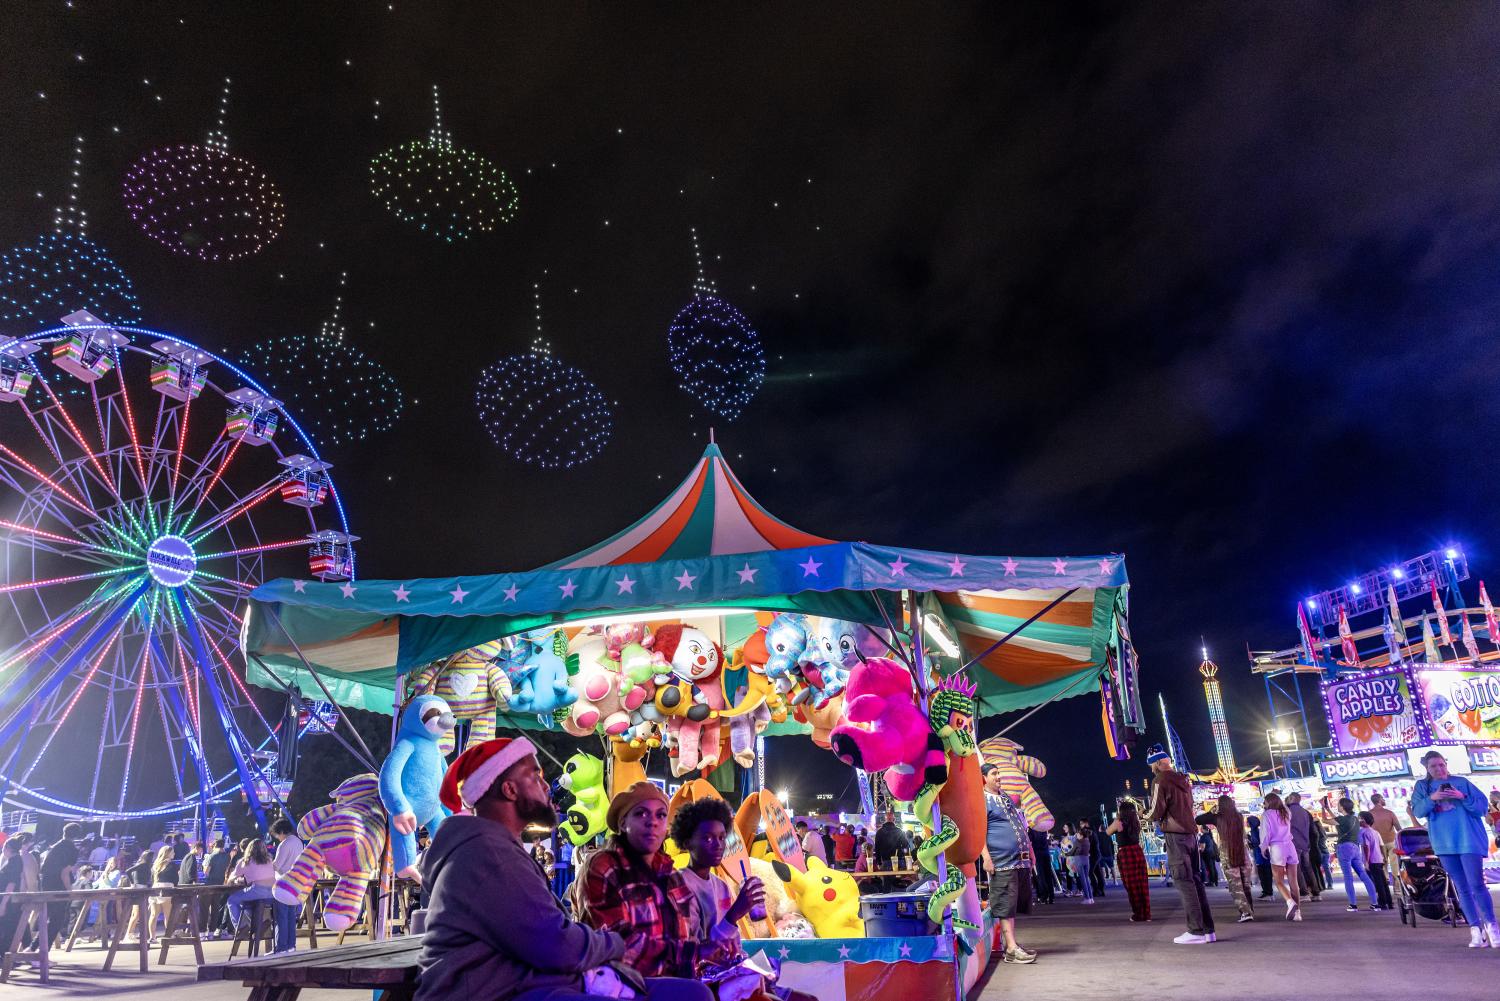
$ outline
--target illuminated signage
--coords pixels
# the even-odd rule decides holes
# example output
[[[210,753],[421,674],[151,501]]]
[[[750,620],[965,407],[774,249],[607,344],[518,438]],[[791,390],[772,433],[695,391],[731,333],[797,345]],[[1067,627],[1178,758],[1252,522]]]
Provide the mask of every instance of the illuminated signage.
[[[1320,775],[1324,783],[1330,785],[1374,779],[1411,776],[1410,759],[1404,750],[1356,757],[1325,759],[1318,763]]]

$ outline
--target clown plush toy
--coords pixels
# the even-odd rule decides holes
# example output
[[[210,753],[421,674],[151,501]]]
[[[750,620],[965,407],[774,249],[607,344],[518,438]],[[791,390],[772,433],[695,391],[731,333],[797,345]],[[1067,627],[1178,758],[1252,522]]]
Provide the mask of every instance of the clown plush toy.
[[[425,826],[430,835],[435,835],[441,822],[449,814],[440,801],[439,791],[446,769],[440,746],[441,739],[455,728],[455,719],[446,702],[437,696],[425,695],[412,699],[402,711],[399,736],[382,766],[379,777],[380,798],[390,816],[392,849],[395,873],[400,877],[418,878],[416,863],[417,850],[415,833],[419,826]]]
[[[679,624],[669,624],[657,629],[654,642],[654,653],[670,665],[673,675],[689,687],[691,703],[708,708],[707,714],[672,715],[667,723],[672,745],[672,771],[677,777],[718,765],[720,753],[720,726],[717,715],[725,706],[720,676],[723,663],[723,651],[700,630]]]

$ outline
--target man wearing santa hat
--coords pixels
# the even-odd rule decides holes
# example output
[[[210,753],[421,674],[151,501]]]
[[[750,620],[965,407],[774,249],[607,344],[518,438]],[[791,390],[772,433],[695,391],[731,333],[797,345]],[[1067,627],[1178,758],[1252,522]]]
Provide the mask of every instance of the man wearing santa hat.
[[[465,750],[449,768],[440,790],[441,802],[456,814],[443,823],[422,860],[422,884],[429,889],[430,903],[419,963],[417,1001],[445,1001],[460,997],[475,1001],[581,1001],[586,997],[648,998],[652,1001],[712,1001],[708,988],[695,980],[641,979],[615,962],[624,954],[624,941],[613,931],[594,930],[571,920],[549,889],[547,880],[520,839],[527,825],[556,826],[557,820],[533,745],[524,738],[498,738]]]

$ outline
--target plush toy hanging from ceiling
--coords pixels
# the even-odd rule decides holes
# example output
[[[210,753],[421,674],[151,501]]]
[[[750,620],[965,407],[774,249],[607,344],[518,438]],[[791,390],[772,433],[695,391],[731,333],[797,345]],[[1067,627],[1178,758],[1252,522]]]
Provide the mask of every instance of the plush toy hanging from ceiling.
[[[572,705],[578,697],[570,686],[565,657],[568,646],[566,634],[560,629],[539,629],[515,637],[502,664],[509,678],[513,693],[509,701],[509,710],[520,713],[533,713],[548,718],[558,710]]]
[[[409,696],[431,694],[447,701],[457,723],[469,722],[470,726],[463,750],[492,738],[496,731],[496,712],[503,707],[508,707],[511,694],[510,682],[500,662],[504,652],[503,644],[498,641],[480,645],[425,667],[411,675],[408,684]],[[440,748],[445,757],[455,750],[456,730],[444,735],[440,741]]]
[[[572,797],[561,826],[565,834],[574,846],[581,846],[605,831],[605,821],[609,800],[605,787],[604,762],[595,756],[579,752],[567,759],[559,783]]]
[[[297,834],[305,846],[290,870],[281,876],[272,893],[277,901],[288,905],[302,903],[326,869],[337,875],[339,880],[324,905],[324,924],[330,931],[341,932],[352,926],[359,916],[369,883],[377,877],[386,845],[388,816],[379,796],[379,778],[373,773],[362,773],[345,780],[330,793],[332,803],[308,811],[297,825]]]
[[[872,658],[854,666],[844,693],[844,721],[833,728],[830,738],[831,749],[845,763],[870,772],[884,772],[884,780],[894,800],[912,802],[925,785],[941,786],[947,777],[946,758],[941,741],[916,703],[911,675],[903,665],[885,658]]]
[[[669,624],[659,628],[655,633],[654,652],[671,666],[672,673],[683,688],[684,702],[693,707],[706,707],[707,711],[694,720],[693,713],[669,716],[667,723],[672,773],[677,776],[713,769],[720,761],[720,724],[717,715],[726,707],[719,675],[723,666],[723,651],[699,629],[679,624]]]
[[[569,657],[576,657],[577,669],[570,682],[576,698],[563,725],[565,730],[575,736],[586,736],[596,733],[609,738],[623,739],[631,728],[631,713],[640,707],[648,695],[648,688],[631,683],[620,670],[620,663],[609,656],[606,639],[602,633],[590,630],[576,634],[569,647]]]
[[[947,780],[939,787],[926,787],[917,797],[915,811],[927,830],[927,839],[917,854],[920,865],[937,875],[937,856],[942,853],[947,863],[946,879],[929,899],[927,912],[932,921],[941,923],[944,909],[951,903],[957,903],[957,922],[965,927],[978,928],[982,920],[976,882],[976,861],[982,852],[987,832],[986,813],[975,734],[977,687],[960,673],[940,679],[933,690],[929,704],[930,726],[947,753]],[[934,835],[932,821],[932,802],[938,803],[941,819]]]
[[[439,746],[440,738],[454,729],[454,717],[445,701],[435,696],[423,695],[411,700],[402,711],[397,739],[382,765],[379,777],[380,798],[390,817],[391,842],[395,873],[399,877],[418,879],[416,833],[418,826],[425,826],[434,837],[442,820],[449,814],[440,800],[440,789],[447,767]]]
[[[1046,766],[1033,756],[1021,754],[1022,746],[1001,735],[984,740],[978,747],[985,763],[996,765],[1002,771],[1002,791],[1018,802],[1029,827],[1043,833],[1050,831],[1055,823],[1055,819],[1031,784],[1029,779],[1046,777]]]
[[[756,737],[773,721],[784,721],[787,715],[785,703],[765,674],[766,651],[763,630],[756,630],[735,653],[732,668],[745,670],[746,682],[732,695],[726,691],[725,700],[729,707],[720,713],[720,719],[728,725],[730,750],[735,762],[745,769],[754,765]]]

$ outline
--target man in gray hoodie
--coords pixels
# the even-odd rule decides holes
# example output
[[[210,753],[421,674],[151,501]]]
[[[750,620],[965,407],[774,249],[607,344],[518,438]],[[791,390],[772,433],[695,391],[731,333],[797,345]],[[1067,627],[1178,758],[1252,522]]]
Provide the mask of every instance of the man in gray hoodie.
[[[646,995],[652,1001],[712,1001],[708,988],[695,981],[662,979],[642,980],[610,965],[624,955],[624,942],[614,931],[596,931],[571,920],[550,891],[547,879],[520,840],[526,825],[554,826],[557,820],[533,745],[523,738],[499,738],[469,748],[452,763],[442,785],[441,800],[451,811],[473,813],[450,817],[440,827],[422,861],[422,883],[430,892],[429,912],[418,962],[420,971],[415,1001],[582,1001],[585,997]]]

